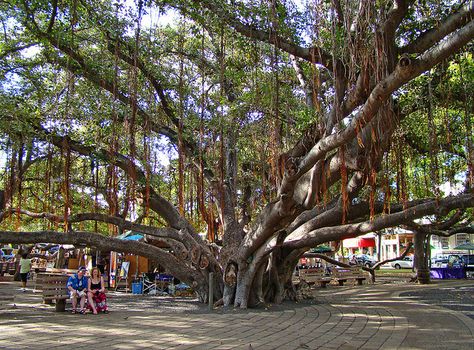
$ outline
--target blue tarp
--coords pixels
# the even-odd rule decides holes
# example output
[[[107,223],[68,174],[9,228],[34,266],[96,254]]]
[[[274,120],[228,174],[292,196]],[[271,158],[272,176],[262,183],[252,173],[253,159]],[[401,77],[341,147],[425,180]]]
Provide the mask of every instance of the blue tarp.
[[[125,240],[139,240],[143,238],[143,235],[129,230],[120,235],[119,234],[116,238],[118,239]]]
[[[133,240],[137,241],[143,238],[143,236],[139,234],[134,234],[136,235],[127,236],[122,239],[125,240]]]

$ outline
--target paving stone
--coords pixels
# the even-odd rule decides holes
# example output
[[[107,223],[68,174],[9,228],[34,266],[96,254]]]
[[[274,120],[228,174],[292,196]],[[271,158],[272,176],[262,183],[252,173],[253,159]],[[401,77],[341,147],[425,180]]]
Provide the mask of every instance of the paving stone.
[[[466,299],[471,305],[462,309],[463,303],[457,299],[446,309],[438,297],[434,298],[436,288],[441,288],[448,293],[453,290],[458,297],[459,290],[474,293],[474,281],[465,280],[452,282],[443,281],[429,287],[422,287],[413,284],[395,285],[388,284],[339,287],[330,286],[325,290],[315,289],[316,302],[288,303],[280,306],[272,305],[265,309],[246,310],[218,309],[210,313],[205,306],[189,300],[168,298],[110,294],[111,313],[107,315],[73,315],[69,313],[55,313],[54,306],[42,305],[40,294],[28,293],[17,294],[14,282],[0,282],[0,294],[14,293],[16,307],[0,310],[0,348],[15,349],[60,349],[70,342],[72,330],[79,333],[82,341],[74,349],[104,348],[109,349],[147,349],[204,350],[208,349],[223,350],[237,349],[248,350],[251,343],[254,350],[331,349],[351,350],[356,349],[428,348],[432,349],[455,348],[459,350],[474,348],[474,322],[472,318],[472,299]],[[411,293],[406,299],[398,295]]]

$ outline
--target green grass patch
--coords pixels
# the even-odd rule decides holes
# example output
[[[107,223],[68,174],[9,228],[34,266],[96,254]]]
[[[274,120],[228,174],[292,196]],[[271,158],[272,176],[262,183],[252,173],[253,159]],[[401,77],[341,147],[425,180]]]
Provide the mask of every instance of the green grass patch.
[[[412,269],[378,269],[377,271],[376,269],[376,274],[384,275],[387,274],[387,275],[396,274],[411,273],[413,272]]]
[[[414,272],[410,269],[380,269],[375,271],[375,276],[378,277],[409,277],[413,276]]]

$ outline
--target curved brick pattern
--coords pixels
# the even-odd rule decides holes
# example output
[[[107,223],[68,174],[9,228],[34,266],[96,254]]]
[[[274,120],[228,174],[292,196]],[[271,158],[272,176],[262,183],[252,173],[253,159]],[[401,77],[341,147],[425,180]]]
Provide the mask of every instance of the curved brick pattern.
[[[20,293],[17,286],[11,282],[0,282],[0,295],[15,293],[15,308],[9,307],[0,310],[0,348],[15,349],[59,349],[74,343],[74,349],[106,348],[113,349],[192,349],[196,350],[215,349],[257,349],[261,350],[282,349],[379,349],[414,348],[425,349],[447,348],[474,349],[474,320],[462,311],[455,311],[424,303],[421,299],[399,297],[399,293],[409,290],[420,291],[440,287],[436,285],[425,286],[409,285],[368,285],[353,287],[331,286],[325,290],[314,289],[316,300],[311,303],[289,304],[283,307],[273,306],[260,310],[220,310],[209,313],[204,306],[173,302],[160,298],[137,296],[122,297],[111,294],[110,302],[113,311],[107,315],[74,315],[67,313],[56,313],[53,307],[40,304],[40,296],[31,292]],[[452,288],[474,288],[473,281],[448,282]],[[167,309],[168,303],[174,306]]]

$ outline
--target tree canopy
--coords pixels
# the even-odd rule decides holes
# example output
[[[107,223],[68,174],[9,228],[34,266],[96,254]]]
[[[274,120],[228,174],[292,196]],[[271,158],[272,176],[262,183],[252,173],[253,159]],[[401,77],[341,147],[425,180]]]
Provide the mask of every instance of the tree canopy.
[[[40,1],[11,1],[0,2],[0,16],[4,29],[0,41],[0,148],[2,156],[3,189],[0,193],[0,242],[22,243],[45,242],[84,244],[100,249],[132,252],[158,260],[170,273],[193,286],[203,301],[207,298],[209,272],[213,272],[216,288],[213,294],[227,305],[246,307],[266,300],[279,301],[291,291],[291,274],[300,255],[316,245],[400,225],[418,225],[415,219],[430,219],[439,234],[449,234],[471,224],[474,201],[473,97],[474,65],[472,51],[474,2],[470,1],[254,1]],[[146,234],[145,242],[122,242],[113,237],[125,229]]]

